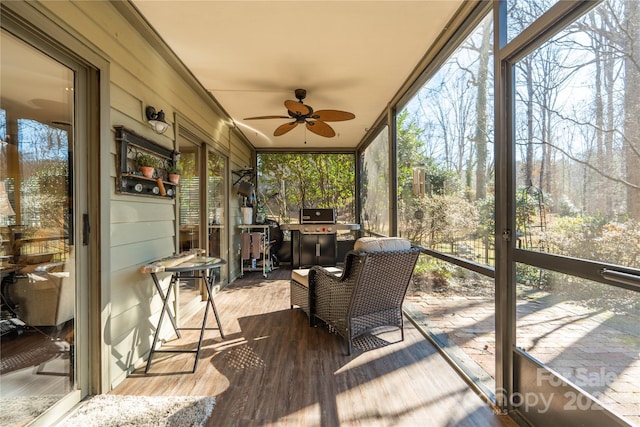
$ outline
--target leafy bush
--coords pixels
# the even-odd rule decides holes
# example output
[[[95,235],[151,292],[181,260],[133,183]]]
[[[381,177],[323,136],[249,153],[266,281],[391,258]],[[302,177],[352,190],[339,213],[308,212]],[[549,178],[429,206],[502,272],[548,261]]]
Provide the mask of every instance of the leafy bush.
[[[581,258],[602,261],[634,267],[640,267],[640,221],[630,219],[623,222],[610,220],[600,216],[578,216],[576,217],[559,217],[554,219],[547,231],[547,238],[553,253]]]
[[[549,272],[530,265],[524,264],[516,264],[516,282],[525,285],[540,288],[546,287],[549,281]]]
[[[449,280],[452,276],[452,269],[454,266],[450,264],[429,256],[420,256],[414,270],[414,276],[408,293],[413,294],[417,292],[425,292],[438,291],[448,287]]]
[[[476,201],[476,207],[478,214],[478,220],[477,231],[480,236],[485,237],[493,236],[495,231],[495,198],[493,194],[486,196],[486,198]]]
[[[459,197],[447,195],[435,195],[424,198],[411,198],[400,206],[400,219],[401,233],[411,241],[418,242],[432,248],[441,243],[452,243],[466,236],[477,227],[478,217],[477,211],[474,205]]]

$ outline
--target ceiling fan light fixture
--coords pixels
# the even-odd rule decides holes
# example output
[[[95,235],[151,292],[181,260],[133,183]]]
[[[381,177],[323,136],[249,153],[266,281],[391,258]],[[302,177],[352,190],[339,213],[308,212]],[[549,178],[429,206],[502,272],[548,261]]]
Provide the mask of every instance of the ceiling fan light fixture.
[[[171,126],[165,119],[165,114],[162,109],[156,112],[155,108],[151,106],[146,106],[145,112],[146,118],[149,124],[155,132],[159,134],[163,134]]]
[[[305,124],[307,129],[320,136],[329,138],[336,135],[335,131],[325,122],[351,120],[356,117],[353,113],[337,110],[319,110],[314,112],[313,108],[303,103],[303,100],[306,96],[306,90],[302,89],[295,89],[295,96],[299,101],[287,100],[283,103],[287,109],[288,116],[262,116],[245,118],[244,120],[269,119],[279,118],[286,119],[293,119],[293,122],[283,124],[276,128],[273,136],[280,136],[290,131],[299,124]]]

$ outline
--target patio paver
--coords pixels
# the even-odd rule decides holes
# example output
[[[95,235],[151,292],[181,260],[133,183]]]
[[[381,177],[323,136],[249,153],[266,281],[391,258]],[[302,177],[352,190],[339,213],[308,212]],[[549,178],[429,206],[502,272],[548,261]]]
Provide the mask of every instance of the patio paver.
[[[554,298],[547,298],[540,293],[532,299],[519,298],[517,304],[517,345],[551,368],[561,373],[632,423],[640,427],[640,320],[605,310],[597,310]],[[489,375],[494,379],[495,369],[494,299],[485,297],[445,296],[434,293],[421,293],[417,295],[407,295],[406,303],[427,316],[431,325],[440,330]]]

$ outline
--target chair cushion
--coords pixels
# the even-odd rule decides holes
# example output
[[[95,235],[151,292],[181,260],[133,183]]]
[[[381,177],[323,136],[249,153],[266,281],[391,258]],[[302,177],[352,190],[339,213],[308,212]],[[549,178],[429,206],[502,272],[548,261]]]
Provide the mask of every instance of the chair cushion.
[[[411,248],[411,243],[406,239],[395,237],[383,237],[379,238],[375,237],[362,237],[357,240],[354,245],[354,250],[358,252],[368,252],[391,251],[406,250]]]
[[[292,270],[292,274],[291,279],[297,282],[306,287],[308,287],[308,276],[310,269],[296,269]],[[342,269],[335,267],[324,267],[324,269],[332,273],[338,277],[340,277],[342,273]]]

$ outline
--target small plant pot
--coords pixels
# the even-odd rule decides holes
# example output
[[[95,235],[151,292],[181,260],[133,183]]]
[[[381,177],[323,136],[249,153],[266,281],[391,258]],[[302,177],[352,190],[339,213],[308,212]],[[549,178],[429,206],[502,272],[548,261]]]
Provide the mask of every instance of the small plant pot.
[[[179,184],[180,179],[180,175],[176,174],[169,174],[168,177],[169,181],[174,184],[177,185]]]
[[[147,178],[153,178],[153,176],[155,168],[146,166],[143,166],[139,168],[143,176]]]

